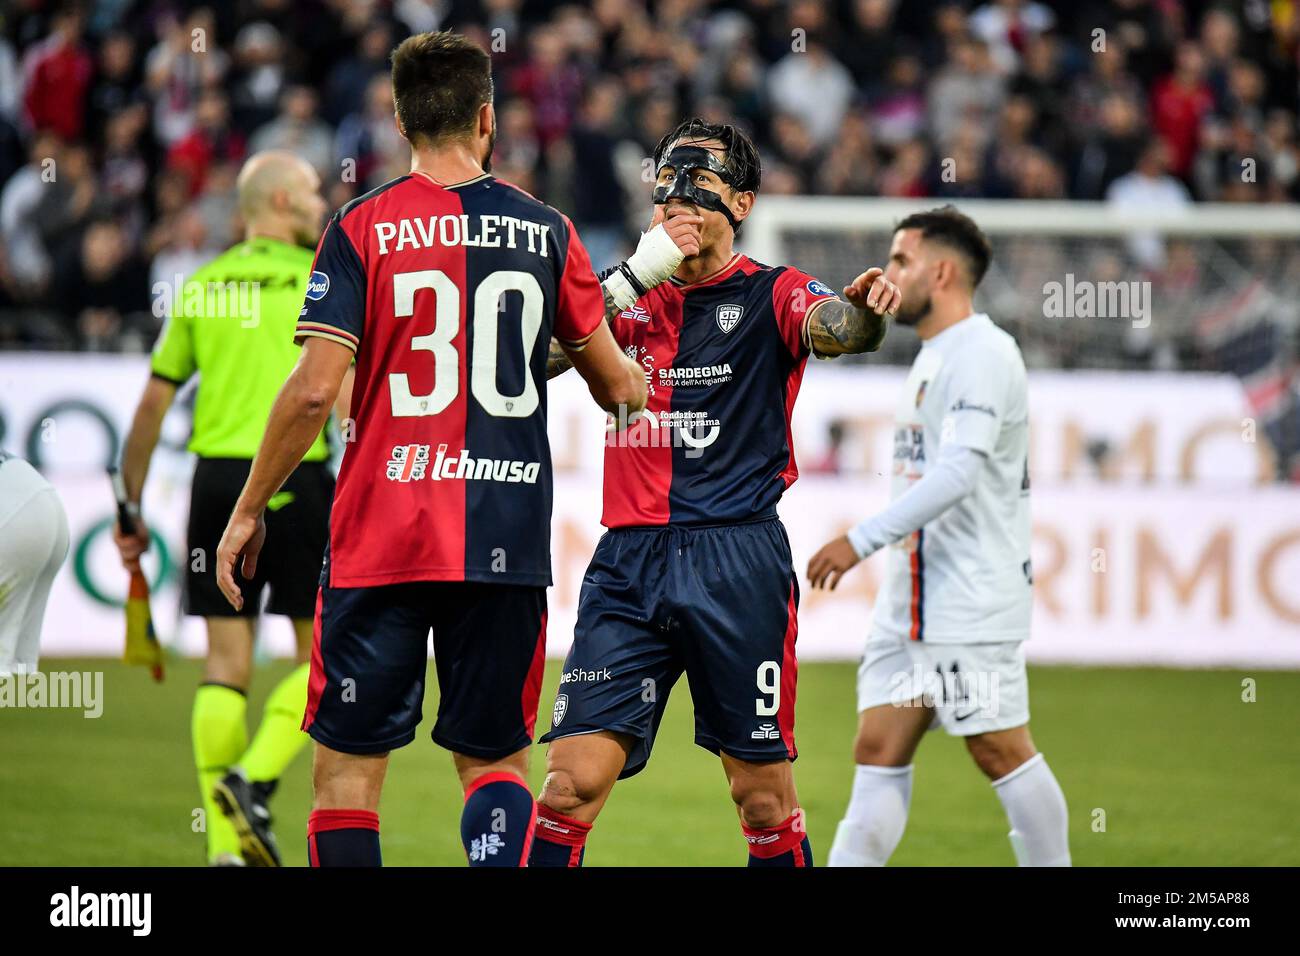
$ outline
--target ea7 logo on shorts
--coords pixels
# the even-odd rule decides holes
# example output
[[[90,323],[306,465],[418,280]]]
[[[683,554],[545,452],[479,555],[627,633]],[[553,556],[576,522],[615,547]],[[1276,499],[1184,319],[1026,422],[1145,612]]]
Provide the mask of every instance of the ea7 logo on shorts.
[[[552,722],[552,726],[558,726],[562,721],[567,712],[568,704],[568,697],[564,694],[559,694],[556,698],[553,711]]]
[[[390,480],[404,482],[424,479],[430,457],[430,445],[413,445],[395,446],[392,451],[392,456],[387,464],[386,477]]]
[[[306,295],[307,299],[313,301],[319,301],[328,293],[330,285],[330,279],[325,273],[318,271],[313,271],[307,282]]]
[[[723,333],[729,333],[742,318],[744,310],[742,306],[733,304],[718,305],[715,315],[717,323]]]
[[[649,312],[639,305],[634,304],[631,309],[620,312],[620,318],[632,319],[645,323],[649,323],[651,317]]]
[[[780,740],[780,733],[774,724],[768,723],[759,724],[759,728],[751,733],[751,739],[758,740]]]

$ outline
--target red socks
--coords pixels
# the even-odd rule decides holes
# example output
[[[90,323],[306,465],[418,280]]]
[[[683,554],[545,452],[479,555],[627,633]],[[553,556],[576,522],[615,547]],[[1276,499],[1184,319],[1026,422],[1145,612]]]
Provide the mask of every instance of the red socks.
[[[313,867],[376,867],[382,865],[379,836],[379,818],[376,812],[351,809],[312,810],[309,816],[308,827],[309,864]]]
[[[534,839],[528,865],[532,867],[581,867],[585,852],[585,842],[592,826],[562,814],[538,803]]]
[[[813,867],[811,847],[807,837],[802,810],[796,809],[792,815],[773,828],[753,828],[742,823],[742,830],[749,846],[750,857],[748,865],[752,867]]]

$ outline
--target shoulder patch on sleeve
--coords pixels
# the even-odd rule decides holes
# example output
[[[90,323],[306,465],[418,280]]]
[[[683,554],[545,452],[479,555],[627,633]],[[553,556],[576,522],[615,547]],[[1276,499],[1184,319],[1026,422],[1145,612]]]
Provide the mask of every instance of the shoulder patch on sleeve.
[[[330,279],[326,273],[316,270],[311,273],[307,283],[306,298],[312,301],[320,301],[328,293],[330,286]]]

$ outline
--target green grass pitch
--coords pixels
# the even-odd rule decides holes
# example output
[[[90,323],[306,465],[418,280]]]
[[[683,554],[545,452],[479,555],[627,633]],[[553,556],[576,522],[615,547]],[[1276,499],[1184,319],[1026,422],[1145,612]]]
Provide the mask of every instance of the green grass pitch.
[[[1295,824],[1296,793],[1300,792],[1300,673],[1032,667],[1032,732],[1064,788],[1070,806],[1072,851],[1077,865],[1300,865],[1300,829]],[[105,670],[103,715],[93,720],[71,710],[0,709],[0,865],[196,865],[203,862],[203,837],[191,828],[197,797],[190,752],[188,711],[200,671],[197,661],[172,661],[165,685],[153,685],[143,670],[100,660],[46,660],[46,670]],[[654,755],[644,773],[618,785],[588,844],[588,865],[742,865],[746,854],[719,762],[692,742],[691,701],[683,680],[673,694]],[[1012,865],[1001,805],[958,741],[938,731],[928,735],[919,753],[910,822],[893,863],[903,865]],[[461,800],[449,757],[427,739],[436,704],[432,669],[425,721],[415,743],[394,754],[381,812],[384,858],[388,865],[464,865],[457,824]],[[851,664],[809,664],[800,667],[796,776],[817,862],[823,862],[850,789],[855,667]],[[305,824],[311,796],[308,747],[285,776],[272,806],[287,865],[306,865]],[[267,691],[289,666],[278,662],[257,668],[250,704],[250,731]],[[546,725],[558,678],[558,663],[549,662],[540,722]],[[544,772],[544,753],[536,748],[531,776],[535,790]],[[1243,702],[1243,678],[1254,678],[1256,702]]]

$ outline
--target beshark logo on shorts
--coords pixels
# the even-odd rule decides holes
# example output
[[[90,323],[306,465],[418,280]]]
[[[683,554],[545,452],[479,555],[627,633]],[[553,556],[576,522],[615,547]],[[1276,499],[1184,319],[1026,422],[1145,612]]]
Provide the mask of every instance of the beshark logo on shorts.
[[[560,680],[561,685],[572,682],[577,683],[606,681],[611,679],[609,668],[606,667],[600,670],[590,671],[580,668],[574,668],[562,673]]]
[[[325,273],[318,271],[313,271],[307,283],[306,298],[312,301],[320,301],[328,293],[330,285],[330,279]]]
[[[819,280],[813,279],[807,283],[806,288],[808,292],[815,296],[824,297],[837,295],[831,288]]]
[[[562,721],[567,712],[568,702],[568,697],[564,694],[559,694],[556,698],[553,711],[552,726],[558,726]]]
[[[717,307],[715,315],[718,326],[724,334],[730,332],[738,323],[743,316],[744,310],[742,306],[734,304],[725,304]]]

